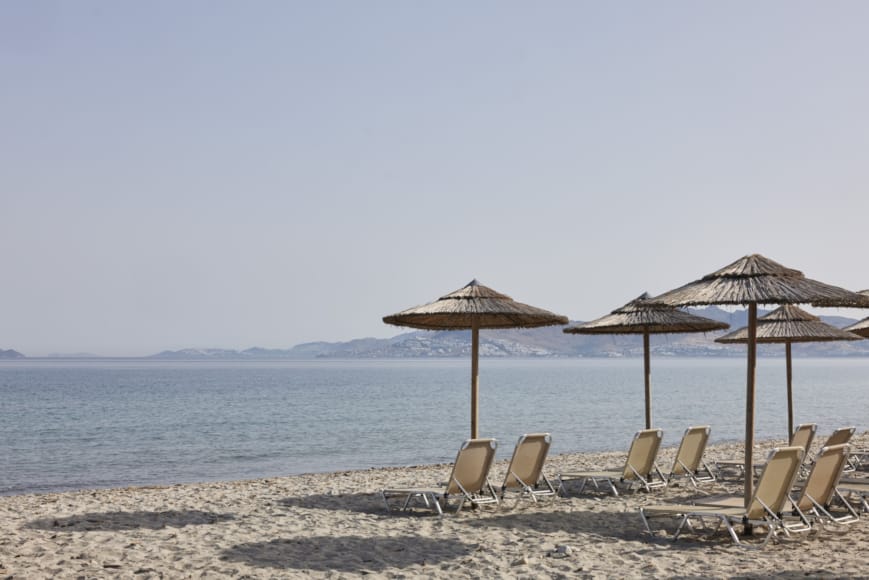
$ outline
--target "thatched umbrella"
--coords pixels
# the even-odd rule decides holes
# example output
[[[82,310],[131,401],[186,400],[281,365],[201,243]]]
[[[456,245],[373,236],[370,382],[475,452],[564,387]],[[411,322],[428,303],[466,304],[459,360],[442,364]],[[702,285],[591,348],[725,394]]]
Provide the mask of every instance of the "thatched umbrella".
[[[785,305],[758,319],[756,339],[758,343],[785,343],[786,362],[788,417],[788,438],[794,431],[792,385],[792,361],[791,344],[795,342],[821,342],[845,340],[860,340],[861,337],[823,322],[817,317],[793,305]],[[746,343],[748,339],[747,328],[743,327],[715,340],[721,343]]]
[[[469,284],[426,305],[414,307],[383,318],[384,323],[427,330],[453,330],[470,329],[472,334],[471,387],[471,438],[478,437],[478,379],[479,329],[514,328],[518,327],[525,328],[568,324],[568,318],[539,308],[514,301],[508,296],[497,292],[472,280]]]
[[[869,338],[869,318],[866,318],[858,322],[843,329],[844,330],[858,335],[864,338]],[[861,294],[869,296],[869,290],[864,290],[859,293]]]
[[[654,302],[676,306],[705,305],[748,305],[745,461],[746,474],[753,474],[752,455],[754,439],[754,416],[757,328],[757,304],[791,304],[810,303],[820,306],[869,307],[869,297],[807,278],[800,271],[788,268],[759,254],[744,257],[725,267],[702,278],[654,298]],[[753,481],[751,477],[745,477],[744,497],[747,507],[752,495]]]
[[[634,300],[615,310],[610,314],[589,322],[568,326],[562,332],[576,334],[643,334],[645,381],[645,420],[647,429],[652,428],[651,404],[650,335],[651,334],[700,332],[728,329],[729,324],[694,315],[670,306],[648,303],[650,296],[646,292]]]

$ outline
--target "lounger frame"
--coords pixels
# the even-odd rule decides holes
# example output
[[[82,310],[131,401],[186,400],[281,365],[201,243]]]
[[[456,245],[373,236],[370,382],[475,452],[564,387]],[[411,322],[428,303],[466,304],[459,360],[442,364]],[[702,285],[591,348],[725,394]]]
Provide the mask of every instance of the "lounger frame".
[[[704,452],[712,429],[708,426],[692,426],[687,428],[684,433],[675,457],[674,464],[667,478],[668,485],[677,477],[688,477],[695,488],[702,483],[716,482],[716,478],[712,469],[703,459]]]
[[[648,533],[653,534],[649,520],[656,517],[681,518],[672,541],[676,541],[685,528],[694,529],[691,520],[699,521],[704,529],[709,529],[706,521],[710,519],[718,523],[711,531],[716,532],[722,525],[726,527],[732,541],[741,547],[763,547],[780,532],[788,535],[795,530],[785,526],[781,516],[786,503],[789,499],[789,493],[798,475],[805,453],[801,447],[775,448],[769,456],[748,507],[740,506],[706,506],[686,504],[677,504],[641,507],[639,513]],[[742,542],[735,528],[736,525],[755,527],[764,527],[768,530],[760,546],[751,546]],[[808,522],[803,514],[803,521],[807,526]]]
[[[499,499],[489,479],[489,472],[494,460],[497,443],[496,439],[469,439],[462,444],[455,461],[448,481],[443,488],[395,488],[381,490],[381,496],[388,512],[397,509],[403,511],[407,510],[418,500],[442,517],[445,508],[449,508],[451,499],[456,498],[455,513],[459,512],[467,501],[475,505],[499,504]],[[390,500],[397,498],[404,500],[398,508],[391,504]]]
[[[639,431],[634,435],[624,467],[620,470],[613,470],[586,472],[564,472],[559,474],[559,489],[563,495],[568,496],[565,482],[580,480],[578,494],[582,494],[589,482],[599,491],[602,485],[607,486],[607,490],[615,496],[619,496],[618,484],[629,490],[635,490],[642,488],[648,492],[654,489],[667,487],[667,481],[657,464],[657,456],[663,436],[662,429],[649,429]]]
[[[518,490],[521,494],[518,498],[529,497],[536,503],[539,497],[552,496],[556,495],[557,491],[545,474],[543,468],[551,446],[552,439],[549,433],[523,434],[518,440],[506,472],[504,481],[501,487],[501,500],[509,490]]]

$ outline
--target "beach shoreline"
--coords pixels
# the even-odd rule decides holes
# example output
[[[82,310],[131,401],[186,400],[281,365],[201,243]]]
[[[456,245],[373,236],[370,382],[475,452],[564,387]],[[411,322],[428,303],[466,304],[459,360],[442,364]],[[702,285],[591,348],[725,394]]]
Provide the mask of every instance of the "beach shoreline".
[[[666,576],[741,577],[869,577],[869,517],[843,528],[830,527],[767,547],[759,556],[732,545],[724,532],[711,537],[687,536],[674,543],[661,532],[647,535],[637,512],[640,505],[681,500],[701,494],[740,491],[741,483],[729,479],[695,491],[687,481],[661,492],[626,494],[616,497],[594,494],[534,502],[509,498],[499,506],[484,506],[439,518],[423,509],[407,514],[387,514],[378,492],[385,487],[432,485],[447,479],[449,464],[393,467],[235,481],[101,489],[0,497],[0,578],[162,578],[227,577],[231,578],[356,577],[380,578],[583,577],[593,578]],[[625,450],[599,453],[572,453],[551,456],[545,471],[553,478],[558,471],[607,467],[624,462]],[[706,458],[740,457],[741,444],[711,444]],[[492,470],[492,483],[501,484],[508,461],[500,460]],[[668,472],[676,448],[663,449],[658,464]],[[854,447],[869,448],[869,432],[855,436]],[[781,441],[762,441],[755,448],[761,454]]]

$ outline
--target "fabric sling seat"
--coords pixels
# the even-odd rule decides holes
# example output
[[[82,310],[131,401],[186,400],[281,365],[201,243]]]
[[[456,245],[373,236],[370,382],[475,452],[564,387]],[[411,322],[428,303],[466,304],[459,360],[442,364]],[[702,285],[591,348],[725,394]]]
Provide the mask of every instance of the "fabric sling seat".
[[[836,429],[821,447],[827,447],[844,444],[848,444],[856,431],[856,427],[851,426]],[[849,453],[844,469],[845,472],[856,471],[856,466],[853,457],[853,453]],[[815,457],[810,455],[808,459],[803,463],[807,464],[815,461]]]
[[[695,488],[702,483],[715,482],[715,476],[708,464],[702,459],[708,442],[711,430],[710,426],[690,426],[684,433],[672,467],[667,479],[668,485],[676,477],[688,477]]]
[[[791,437],[787,446],[792,447],[797,446],[803,448],[805,454],[804,458],[808,457],[809,449],[814,439],[817,429],[817,424],[810,423],[797,425]],[[745,463],[744,459],[728,459],[724,460],[715,460],[716,467],[719,473],[724,469],[737,469],[740,474],[744,475]],[[763,466],[762,462],[754,463],[755,474],[759,473]]]
[[[577,493],[581,493],[586,488],[588,481],[592,483],[596,489],[600,490],[600,484],[605,484],[613,495],[619,496],[618,486],[622,486],[628,489],[633,489],[641,487],[648,491],[653,489],[666,487],[667,481],[656,462],[657,456],[663,436],[662,429],[648,429],[639,431],[634,435],[624,467],[620,469],[612,469],[600,471],[576,472],[563,472],[559,474],[560,490],[567,496],[565,482],[580,480],[580,486]]]
[[[455,497],[457,504],[455,512],[459,512],[467,501],[475,505],[493,503],[497,504],[499,500],[488,478],[497,447],[497,440],[490,438],[465,440],[456,457],[449,479],[442,488],[387,488],[380,491],[388,512],[394,509],[407,510],[413,500],[421,500],[426,506],[435,510],[439,515],[443,516],[443,508],[448,508],[451,500]],[[396,508],[389,501],[397,498],[404,501]]]
[[[552,439],[550,433],[535,433],[521,435],[516,445],[501,488],[501,499],[503,499],[507,491],[520,491],[520,499],[524,496],[530,497],[535,503],[538,497],[556,495],[556,490],[542,470],[549,451]]]
[[[844,494],[846,498],[857,496],[862,507],[863,513],[869,513],[869,479],[863,478],[846,478],[840,480],[837,489]]]
[[[749,528],[756,526],[766,527],[768,532],[761,545],[763,546],[780,531],[789,534],[789,530],[784,525],[781,515],[788,501],[788,494],[794,484],[804,457],[804,450],[800,447],[775,448],[771,453],[756,486],[755,491],[746,508],[744,498],[739,498],[740,505],[704,506],[692,504],[664,504],[641,507],[639,512],[647,531],[652,534],[649,519],[661,517],[681,518],[672,540],[677,540],[683,529],[687,526],[693,530],[690,520],[716,519],[719,525],[725,525],[733,542],[738,545],[743,545],[734,527],[740,524]]]
[[[796,499],[789,499],[782,512],[782,525],[789,531],[809,531],[812,522],[840,524],[849,524],[857,521],[859,517],[857,513],[836,488],[847,464],[850,448],[845,444],[824,446],[819,452],[806,480],[795,487],[791,494]],[[737,507],[743,504],[742,496],[730,495],[704,497],[695,501],[696,505],[709,506]],[[844,508],[844,513],[834,513],[833,502],[836,502]]]

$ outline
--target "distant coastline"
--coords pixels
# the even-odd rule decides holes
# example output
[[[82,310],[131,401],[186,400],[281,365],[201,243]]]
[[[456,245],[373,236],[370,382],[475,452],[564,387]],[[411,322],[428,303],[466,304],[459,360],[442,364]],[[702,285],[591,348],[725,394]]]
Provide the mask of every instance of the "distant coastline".
[[[470,331],[414,331],[399,334],[390,338],[364,338],[341,342],[313,342],[300,344],[287,349],[271,349],[255,347],[242,350],[211,348],[190,348],[164,351],[144,357],[109,357],[81,353],[38,358],[74,359],[115,358],[146,360],[298,360],[325,359],[405,359],[468,358],[471,351]],[[560,326],[529,329],[484,330],[481,334],[480,356],[490,358],[628,358],[643,357],[642,338],[638,335],[617,335],[597,336],[564,334]],[[713,340],[730,330],[708,333],[656,335],[651,338],[651,353],[657,357],[744,357],[744,347],[737,345],[722,345]],[[857,341],[802,343],[793,345],[793,356],[802,358],[869,357],[869,340]],[[733,330],[746,324],[746,311],[729,312],[714,306],[701,309],[688,309],[692,313],[728,323]],[[757,355],[774,357],[783,355],[784,345],[759,345]],[[823,321],[840,328],[857,321],[846,317],[822,316]],[[0,350],[0,359],[11,360],[30,358],[15,350]]]

